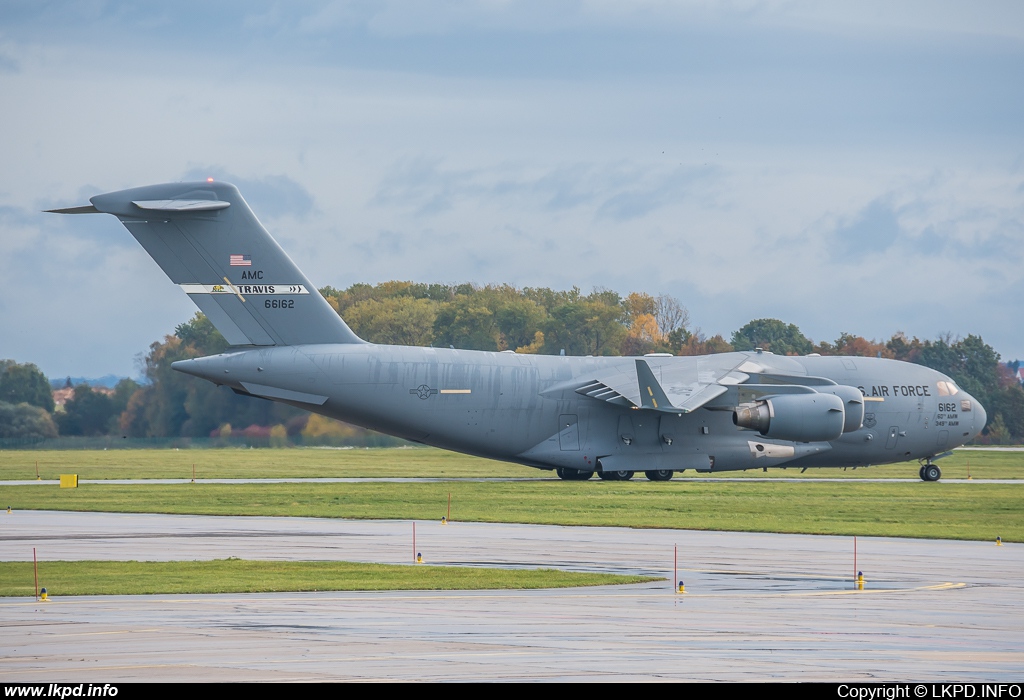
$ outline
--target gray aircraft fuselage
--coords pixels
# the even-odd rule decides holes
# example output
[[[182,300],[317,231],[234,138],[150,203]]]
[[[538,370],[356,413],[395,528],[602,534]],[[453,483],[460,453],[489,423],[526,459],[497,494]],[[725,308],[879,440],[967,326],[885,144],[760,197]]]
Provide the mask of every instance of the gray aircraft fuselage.
[[[938,382],[950,379],[926,367],[888,359],[853,357],[788,357],[756,352],[727,354],[726,365],[751,360],[777,373],[818,376],[860,389],[867,400],[863,426],[802,457],[798,453],[774,458],[756,447],[784,443],[734,425],[732,411],[709,408],[678,414],[613,406],[579,394],[572,387],[592,373],[617,365],[628,367],[636,358],[606,357],[569,357],[364,344],[360,345],[315,345],[245,350],[175,363],[175,369],[248,393],[247,385],[263,392],[268,383],[297,395],[267,396],[304,408],[326,396],[316,412],[374,430],[442,448],[537,467],[597,470],[614,455],[616,469],[725,471],[775,466],[850,467],[931,458],[976,436],[987,419],[981,404],[961,390],[954,396],[939,396]],[[697,360],[689,357],[646,357],[653,370]]]
[[[53,210],[65,214],[110,213],[119,219],[172,281],[183,289],[234,348],[224,354],[173,363],[175,369],[255,397],[279,401],[378,431],[446,449],[558,471],[561,478],[584,478],[595,472],[610,478],[628,478],[637,470],[658,481],[686,468],[702,472],[775,467],[850,467],[923,459],[922,478],[936,480],[940,473],[930,460],[971,439],[986,425],[985,408],[944,375],[919,365],[878,358],[775,355],[760,351],[689,357],[572,357],[368,344],[356,336],[258,221],[234,185],[209,181],[153,185],[91,197],[90,205]]]

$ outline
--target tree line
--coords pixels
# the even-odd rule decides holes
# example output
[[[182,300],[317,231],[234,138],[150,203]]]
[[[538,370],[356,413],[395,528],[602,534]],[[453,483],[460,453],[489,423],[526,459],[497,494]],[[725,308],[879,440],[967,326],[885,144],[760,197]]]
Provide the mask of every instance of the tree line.
[[[375,285],[356,284],[343,290],[327,287],[319,291],[360,337],[375,343],[442,347],[537,354],[598,355],[640,355],[657,351],[686,356],[760,348],[779,354],[810,354],[885,357],[921,364],[943,372],[983,403],[990,414],[984,439],[995,442],[1024,441],[1024,390],[1015,378],[1016,366],[1001,365],[999,355],[977,335],[922,340],[899,333],[882,342],[843,332],[835,341],[812,342],[796,326],[774,319],[755,319],[732,333],[728,341],[721,334],[710,337],[691,325],[687,309],[674,297],[634,292],[624,296],[607,289],[558,291],[547,288],[427,284],[393,281]],[[45,438],[60,435],[121,435],[129,437],[214,437],[240,434],[267,437],[281,445],[298,436],[347,438],[359,434],[360,430],[284,405],[243,396],[171,370],[173,361],[215,354],[229,346],[205,316],[200,313],[151,346],[142,361],[143,385],[126,378],[109,397],[82,384],[61,411],[55,411],[48,381],[34,365],[0,361],[0,437]]]

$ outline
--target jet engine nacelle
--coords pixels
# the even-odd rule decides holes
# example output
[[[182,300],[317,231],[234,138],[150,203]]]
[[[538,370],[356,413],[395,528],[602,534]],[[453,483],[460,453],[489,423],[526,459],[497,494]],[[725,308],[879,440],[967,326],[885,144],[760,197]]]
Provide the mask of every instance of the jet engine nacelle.
[[[836,440],[843,434],[846,418],[843,399],[832,393],[804,393],[800,394],[786,394],[759,401],[752,406],[738,407],[733,414],[733,422],[740,427],[755,430],[766,437],[797,442],[815,442]]]
[[[835,386],[825,386],[815,387],[816,392],[838,396],[844,402],[845,416],[843,434],[859,430],[863,425],[865,413],[865,405],[862,392],[855,387],[846,385],[839,385]]]

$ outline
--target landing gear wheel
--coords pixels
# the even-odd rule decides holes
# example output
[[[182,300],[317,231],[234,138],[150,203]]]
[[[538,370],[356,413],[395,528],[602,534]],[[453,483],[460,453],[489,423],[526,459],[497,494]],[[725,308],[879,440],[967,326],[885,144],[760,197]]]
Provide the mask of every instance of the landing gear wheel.
[[[925,473],[925,468],[923,464],[919,469],[919,476],[922,481],[926,480]]]
[[[593,471],[580,470],[569,468],[557,468],[556,473],[562,480],[577,480],[581,481],[590,479],[593,475]]]
[[[617,481],[629,481],[634,475],[634,471],[620,470],[618,471],[603,471],[599,472],[599,477],[604,480]]]
[[[645,471],[645,476],[652,481],[667,481],[672,479],[673,474],[673,470],[652,470],[648,471]]]
[[[938,481],[941,476],[941,470],[937,465],[931,464],[927,464],[922,467],[922,478],[926,481]]]

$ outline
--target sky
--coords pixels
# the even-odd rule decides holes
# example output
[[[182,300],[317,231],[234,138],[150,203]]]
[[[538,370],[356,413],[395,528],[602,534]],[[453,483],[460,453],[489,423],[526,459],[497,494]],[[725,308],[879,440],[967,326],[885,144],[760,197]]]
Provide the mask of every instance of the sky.
[[[897,331],[920,337],[979,335],[1007,360],[1024,357],[1024,2],[901,2],[508,0],[135,3],[5,0],[0,11],[0,357],[35,363],[49,376],[139,376],[139,357],[197,310],[113,217],[43,215],[42,209],[85,204],[93,194],[147,184],[212,177],[236,184],[261,220],[316,286],[393,280],[638,291],[676,296],[705,335],[730,334],[754,318],[779,318],[815,340],[833,340],[844,332],[885,340]]]

